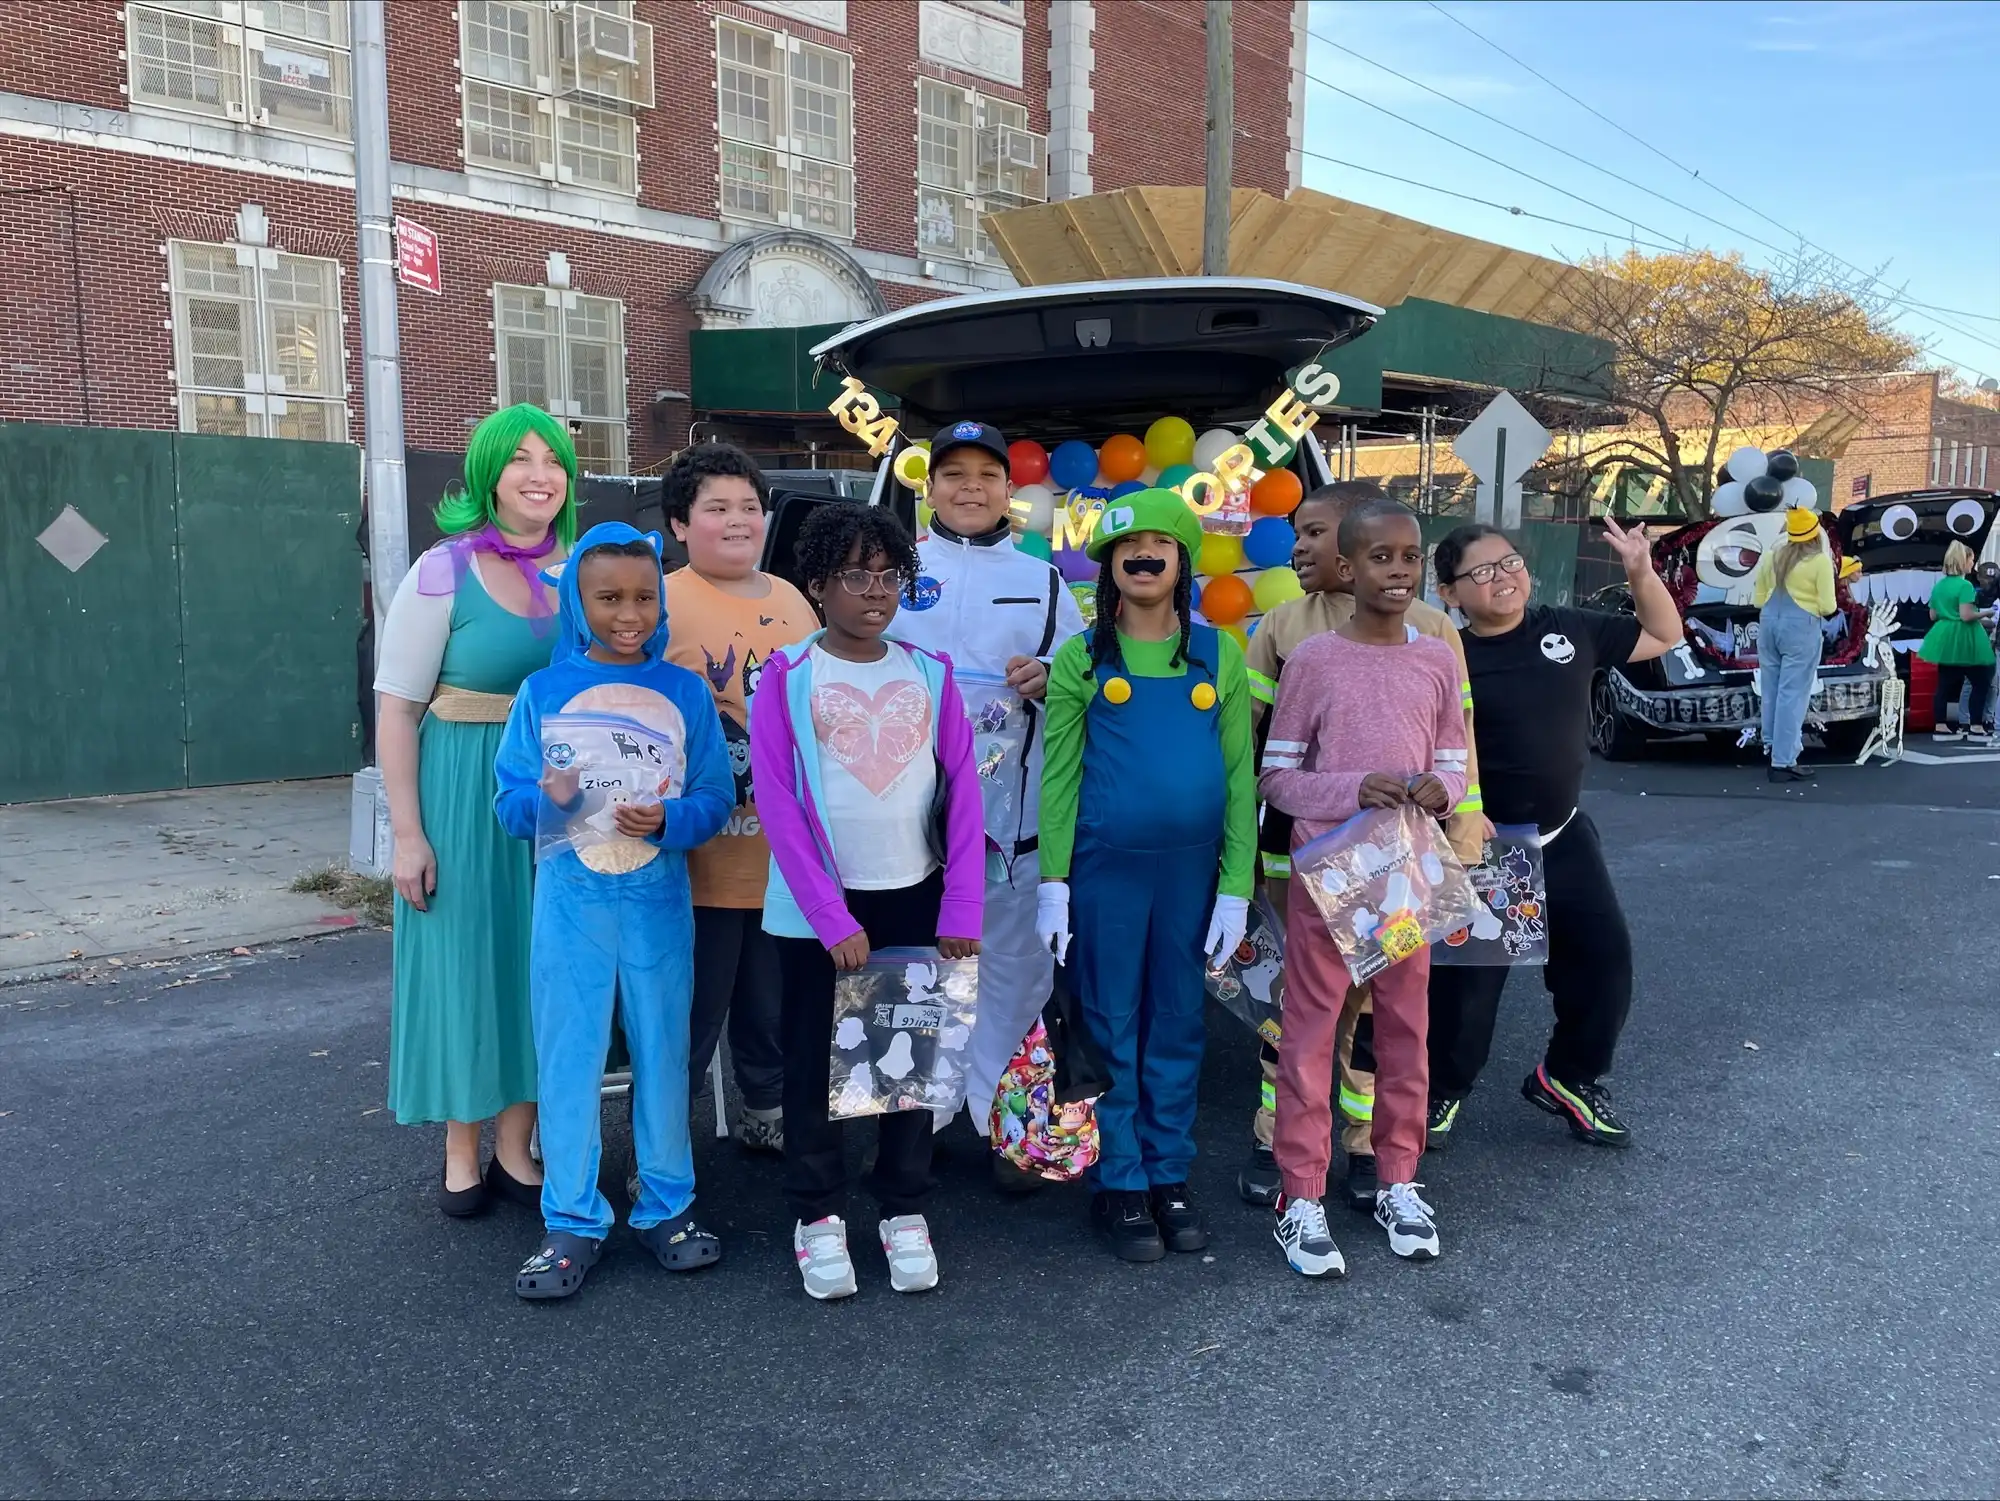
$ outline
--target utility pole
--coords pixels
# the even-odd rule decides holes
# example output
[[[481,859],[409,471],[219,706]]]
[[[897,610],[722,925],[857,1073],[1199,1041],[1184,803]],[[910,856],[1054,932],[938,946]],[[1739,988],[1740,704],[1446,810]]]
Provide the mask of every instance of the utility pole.
[[[348,10],[352,44],[352,79],[362,351],[364,364],[364,460],[370,583],[376,659],[380,660],[385,617],[393,595],[408,569],[407,498],[397,290],[398,257],[392,210],[384,0],[351,0]],[[350,830],[350,865],[369,874],[387,873],[392,856],[387,805],[377,765],[356,775]]]
[[[1205,15],[1206,49],[1206,154],[1203,249],[1203,275],[1216,276],[1228,275],[1232,189],[1234,116],[1233,81],[1232,0],[1206,0]]]

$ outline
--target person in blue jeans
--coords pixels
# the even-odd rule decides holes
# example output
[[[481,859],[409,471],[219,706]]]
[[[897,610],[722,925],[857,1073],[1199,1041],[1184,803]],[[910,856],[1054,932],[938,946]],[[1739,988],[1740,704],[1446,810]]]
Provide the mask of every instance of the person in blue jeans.
[[[1753,583],[1753,598],[1761,610],[1758,646],[1763,739],[1770,756],[1769,778],[1773,781],[1807,781],[1815,774],[1798,765],[1803,743],[1803,730],[1823,649],[1822,621],[1837,608],[1831,558],[1817,513],[1796,506],[1786,513],[1786,542],[1764,557]]]
[[[516,1276],[516,1294],[535,1300],[568,1297],[580,1289],[615,1221],[599,1187],[601,1087],[615,1005],[631,1055],[633,1130],[639,1189],[630,1220],[641,1242],[668,1271],[692,1271],[720,1260],[721,1242],[693,1218],[694,1180],[688,1114],[693,915],[685,852],[712,838],[735,810],[735,784],[713,696],[701,677],[663,659],[667,633],[658,537],[607,522],[585,533],[559,580],[560,614],[553,662],[522,682],[496,758],[496,813],[509,834],[538,843],[530,960],[530,1003],[541,1113],[543,1239]],[[618,748],[617,773],[580,765],[564,733],[545,743],[545,721],[556,715],[596,717],[605,742]]]

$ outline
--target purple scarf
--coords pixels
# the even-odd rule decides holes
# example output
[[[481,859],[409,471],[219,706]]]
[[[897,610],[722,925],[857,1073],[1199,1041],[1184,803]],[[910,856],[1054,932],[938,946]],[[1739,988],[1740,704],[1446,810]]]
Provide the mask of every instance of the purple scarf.
[[[424,554],[416,581],[419,592],[430,597],[455,593],[476,552],[486,552],[514,564],[529,588],[529,617],[537,621],[538,632],[545,628],[541,623],[554,614],[554,607],[538,563],[553,551],[557,542],[553,527],[540,543],[526,548],[510,542],[495,524],[490,522],[478,530],[448,539],[443,545]]]

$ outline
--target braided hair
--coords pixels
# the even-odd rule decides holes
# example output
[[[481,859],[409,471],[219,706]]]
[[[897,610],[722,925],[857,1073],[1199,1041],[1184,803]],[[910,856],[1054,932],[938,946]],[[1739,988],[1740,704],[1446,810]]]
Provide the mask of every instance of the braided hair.
[[[1096,609],[1085,676],[1093,678],[1099,665],[1110,665],[1120,674],[1126,670],[1117,631],[1117,621],[1123,598],[1115,582],[1112,560],[1108,553],[1101,565],[1096,588]],[[1177,667],[1195,660],[1191,654],[1192,562],[1186,545],[1177,543],[1178,568],[1173,603],[1180,622],[1179,640],[1169,665]],[[1213,671],[1207,663],[1197,663],[1206,671]]]

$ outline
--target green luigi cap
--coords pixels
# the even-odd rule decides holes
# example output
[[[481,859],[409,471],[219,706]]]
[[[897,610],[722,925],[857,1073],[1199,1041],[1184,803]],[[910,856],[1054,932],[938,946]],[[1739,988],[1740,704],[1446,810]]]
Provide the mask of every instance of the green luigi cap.
[[[1200,520],[1176,491],[1159,487],[1136,492],[1107,503],[1085,548],[1087,558],[1100,562],[1105,552],[1120,538],[1139,532],[1151,531],[1171,535],[1186,547],[1191,558],[1199,552],[1204,537]]]

